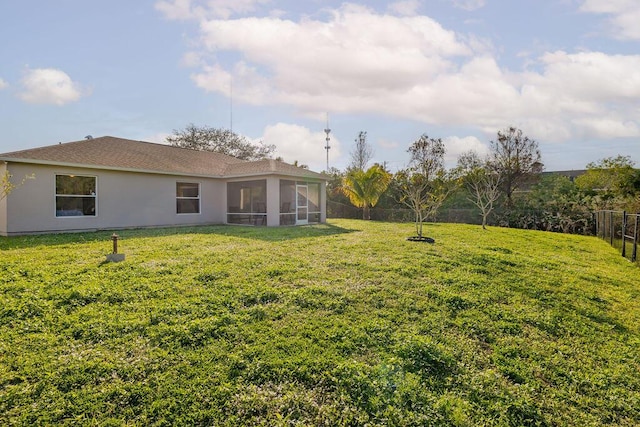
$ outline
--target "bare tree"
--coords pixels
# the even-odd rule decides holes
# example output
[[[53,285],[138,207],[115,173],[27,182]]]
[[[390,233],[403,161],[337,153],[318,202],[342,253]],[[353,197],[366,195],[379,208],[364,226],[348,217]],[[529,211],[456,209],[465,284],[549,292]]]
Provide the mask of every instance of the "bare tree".
[[[423,223],[429,218],[433,218],[444,201],[452,188],[451,182],[448,178],[444,169],[444,160],[445,148],[441,139],[429,138],[425,133],[409,147],[408,151],[411,156],[409,167],[396,173],[396,182],[400,189],[400,202],[404,204],[414,212],[415,216],[416,233],[420,239],[423,235]]]
[[[6,197],[16,188],[22,185],[29,179],[35,179],[35,175],[33,174],[25,176],[19,183],[15,183],[11,182],[12,174],[6,169],[0,178],[0,200],[2,200]]]
[[[217,152],[238,158],[244,160],[259,160],[268,158],[275,152],[275,146],[261,143],[253,143],[246,138],[231,131],[226,129],[213,128],[206,126],[199,127],[189,123],[183,130],[174,130],[174,134],[166,138],[167,142],[174,146],[204,151],[210,151]]]
[[[428,179],[432,179],[442,171],[444,170],[444,163],[445,147],[441,138],[430,138],[424,134],[411,145],[407,151],[410,153],[410,167],[423,175]]]
[[[466,189],[470,194],[469,200],[480,210],[482,218],[482,228],[486,230],[487,219],[500,195],[500,175],[490,169],[487,159],[483,162],[475,151],[469,151],[460,155],[458,159],[458,172]]]
[[[367,131],[361,131],[355,141],[356,144],[354,150],[350,153],[351,157],[351,161],[348,169],[353,170],[359,170],[363,171],[367,169],[367,165],[373,157],[373,149],[366,139],[367,137]]]
[[[491,142],[490,164],[493,169],[500,176],[501,188],[507,199],[507,203],[510,207],[512,203],[512,194],[516,190],[525,182],[530,179],[536,174],[542,171],[541,155],[536,141],[523,135],[521,130],[514,127],[510,127],[497,133],[497,140]]]

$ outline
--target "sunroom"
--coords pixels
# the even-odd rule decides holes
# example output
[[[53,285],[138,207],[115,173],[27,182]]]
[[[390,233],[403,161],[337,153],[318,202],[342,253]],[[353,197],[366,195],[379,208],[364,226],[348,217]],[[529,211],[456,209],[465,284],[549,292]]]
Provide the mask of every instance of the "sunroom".
[[[284,177],[268,177],[263,179],[245,180],[227,182],[227,223],[259,226],[300,225],[319,223],[323,221],[322,200],[326,194],[323,181],[298,180],[288,179]]]

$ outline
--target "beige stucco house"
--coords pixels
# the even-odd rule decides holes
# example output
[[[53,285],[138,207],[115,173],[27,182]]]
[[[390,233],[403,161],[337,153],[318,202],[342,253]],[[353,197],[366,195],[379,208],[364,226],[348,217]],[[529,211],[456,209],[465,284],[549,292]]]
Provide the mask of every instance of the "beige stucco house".
[[[197,151],[164,145],[107,136],[0,154],[0,175],[7,170],[16,178],[34,174],[35,178],[18,187],[0,202],[0,235],[7,235],[182,225],[233,224],[276,226],[321,223],[326,221],[326,176],[276,160],[245,161],[218,153]]]

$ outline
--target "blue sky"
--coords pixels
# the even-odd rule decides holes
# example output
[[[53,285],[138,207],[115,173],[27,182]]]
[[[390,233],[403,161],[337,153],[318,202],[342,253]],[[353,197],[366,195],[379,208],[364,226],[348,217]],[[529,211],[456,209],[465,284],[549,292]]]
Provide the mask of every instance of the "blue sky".
[[[328,114],[331,133],[330,165],[344,169],[359,131],[366,131],[377,162],[386,161],[392,171],[407,165],[406,148],[422,134],[444,139],[447,149],[447,165],[453,166],[459,153],[472,149],[484,154],[499,130],[514,125],[539,143],[546,170],[581,169],[589,162],[614,155],[628,155],[640,166],[640,18],[640,3],[636,0],[419,0],[350,2],[309,0],[108,0],[0,0],[0,153],[105,135],[157,142],[190,123],[229,128],[251,139],[277,145],[276,154],[291,162],[298,160],[316,170],[326,169],[325,122]]]

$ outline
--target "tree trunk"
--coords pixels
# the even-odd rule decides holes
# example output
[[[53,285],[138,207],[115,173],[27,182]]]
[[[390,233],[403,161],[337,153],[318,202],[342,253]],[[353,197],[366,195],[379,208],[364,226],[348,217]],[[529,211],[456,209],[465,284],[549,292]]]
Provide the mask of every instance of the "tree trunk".
[[[363,208],[363,219],[366,220],[370,220],[370,209],[368,204],[365,204]]]
[[[422,213],[416,213],[416,232],[418,237],[421,238],[422,236],[422,232],[423,218],[421,214]]]

